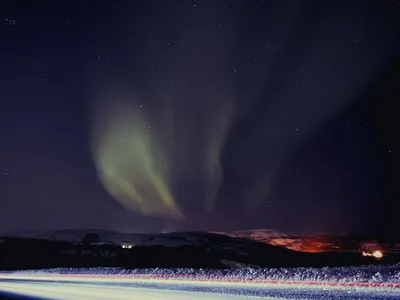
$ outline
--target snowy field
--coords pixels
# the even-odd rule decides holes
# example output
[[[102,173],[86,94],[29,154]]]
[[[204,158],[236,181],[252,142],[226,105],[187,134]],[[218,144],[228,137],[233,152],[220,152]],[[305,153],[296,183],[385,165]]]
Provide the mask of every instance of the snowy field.
[[[115,268],[76,269],[58,269],[11,272],[4,272],[0,274],[0,291],[7,293],[17,294],[49,299],[144,299],[293,299],[400,299],[400,264],[388,266],[374,266],[337,268],[258,269],[224,270],[219,271],[207,270],[178,269],[174,270],[157,269],[147,270],[126,270]]]
[[[400,284],[400,264],[394,265],[376,265],[356,267],[339,267],[335,268],[331,267],[321,268],[290,268],[268,269],[254,269],[250,268],[227,270],[208,270],[186,269],[137,269],[129,270],[118,268],[87,268],[83,269],[63,268],[40,270],[33,270],[4,272],[0,273],[0,278],[16,275],[77,275],[85,277],[97,276],[127,278],[133,277],[138,278],[157,278],[180,279],[206,280],[235,281],[239,280],[250,281],[290,281],[332,283],[359,283]]]

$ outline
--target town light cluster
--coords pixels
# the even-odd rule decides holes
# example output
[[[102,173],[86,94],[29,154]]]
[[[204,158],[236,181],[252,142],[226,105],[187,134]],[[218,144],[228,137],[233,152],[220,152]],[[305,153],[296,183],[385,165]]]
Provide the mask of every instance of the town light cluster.
[[[379,250],[377,250],[371,253],[369,252],[362,252],[362,255],[365,256],[372,256],[378,259],[382,258],[383,257],[383,253]]]

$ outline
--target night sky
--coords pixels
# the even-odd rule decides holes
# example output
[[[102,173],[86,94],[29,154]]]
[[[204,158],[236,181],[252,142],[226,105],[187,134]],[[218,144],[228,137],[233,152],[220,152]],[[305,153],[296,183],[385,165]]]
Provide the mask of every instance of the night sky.
[[[400,96],[400,2],[383,0],[364,1],[199,0],[143,1],[16,1],[2,0],[0,6],[0,102],[0,231],[101,228],[129,232],[159,232],[191,230],[229,230],[267,228],[292,232],[361,232],[399,234],[396,206],[399,200],[398,175],[398,103]]]

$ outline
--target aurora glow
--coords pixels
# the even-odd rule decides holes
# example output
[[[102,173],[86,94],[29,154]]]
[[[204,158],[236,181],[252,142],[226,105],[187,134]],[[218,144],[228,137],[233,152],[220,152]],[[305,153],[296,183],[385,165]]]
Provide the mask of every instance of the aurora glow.
[[[108,112],[104,111],[106,118],[99,120],[104,122],[103,126],[98,125],[94,127],[94,134],[97,138],[93,142],[94,159],[102,182],[109,193],[123,205],[129,209],[138,211],[145,214],[164,214],[181,218],[182,214],[173,198],[168,183],[168,167],[162,151],[146,133],[146,127],[147,123],[143,116],[139,115],[137,110],[126,103],[121,102],[112,107],[108,107]]]
[[[92,107],[92,151],[99,178],[107,191],[125,207],[145,215],[162,216],[177,219],[184,218],[185,204],[192,203],[191,209],[209,212],[213,210],[219,187],[223,180],[221,156],[229,131],[237,118],[238,102],[235,93],[235,79],[231,71],[230,42],[226,39],[234,35],[234,28],[225,31],[226,36],[222,39],[219,35],[210,36],[199,33],[199,23],[206,22],[198,16],[195,25],[188,22],[186,34],[176,44],[173,52],[160,55],[158,59],[160,67],[156,75],[141,74],[152,89],[144,96],[133,89],[134,83],[121,84],[131,74],[125,71],[115,76],[124,80],[107,77],[104,84],[94,84],[95,94]],[[199,36],[195,41],[191,38],[196,32]],[[213,6],[210,2],[210,12],[214,12]],[[207,60],[205,65],[199,56]],[[212,41],[212,47],[208,46]]]
[[[319,205],[319,199],[333,198],[331,203],[337,212],[348,211],[349,200],[335,200],[354,197],[336,186],[348,172],[346,163],[332,178],[318,159],[332,161],[324,156],[336,155],[333,150],[325,151],[327,140],[338,138],[332,143],[339,148],[357,142],[349,136],[346,113],[361,97],[381,67],[381,55],[393,53],[392,41],[378,33],[368,33],[361,25],[366,23],[364,13],[355,8],[340,18],[341,26],[336,26],[337,18],[331,15],[330,8],[321,8],[327,15],[325,25],[319,28],[320,21],[312,9],[303,8],[314,19],[311,27],[295,16],[304,14],[300,6],[282,18],[278,17],[281,6],[263,8],[271,23],[264,23],[265,17],[254,23],[240,9],[228,10],[221,1],[206,1],[197,7],[167,3],[150,10],[145,19],[129,18],[115,25],[115,39],[105,42],[97,59],[87,67],[87,90],[91,111],[90,143],[93,162],[103,187],[119,204],[138,214],[125,214],[135,222],[147,222],[162,232],[167,228],[190,228],[239,227],[286,226],[286,220],[314,228],[321,223],[334,227],[342,225],[327,205]],[[347,125],[339,126],[335,138],[328,127],[337,118]],[[367,158],[358,155],[356,166],[367,163]],[[314,164],[320,173],[312,173],[309,166]],[[353,44],[355,38],[362,41],[362,52],[357,42]],[[314,149],[313,142],[321,139],[320,145]],[[354,149],[363,153],[362,146],[357,144]],[[293,164],[294,160],[302,161],[302,167]],[[379,38],[380,50],[373,47]],[[299,210],[308,211],[308,215],[298,214]],[[298,167],[305,172],[297,174]],[[144,31],[136,30],[146,25]],[[259,11],[254,4],[253,12]],[[339,194],[334,197],[331,191]]]
[[[199,112],[193,111],[192,122],[184,121],[181,126],[175,127],[180,120],[168,114],[169,110],[163,110],[160,116],[153,115],[152,119],[148,118],[143,112],[141,105],[135,104],[135,97],[126,96],[117,98],[122,100],[115,101],[117,93],[110,93],[115,97],[107,97],[95,105],[93,110],[92,151],[99,178],[107,191],[126,208],[147,215],[157,215],[180,219],[185,217],[174,192],[182,177],[192,177],[200,175],[204,178],[204,207],[208,210],[212,209],[222,175],[220,160],[221,151],[226,133],[229,127],[233,109],[228,105],[221,105],[204,111],[203,122],[199,122],[195,115]],[[192,131],[200,133],[195,139],[201,142],[191,143],[189,137]],[[186,164],[186,158],[192,158],[193,164]],[[212,126],[213,131],[207,130],[207,126]]]

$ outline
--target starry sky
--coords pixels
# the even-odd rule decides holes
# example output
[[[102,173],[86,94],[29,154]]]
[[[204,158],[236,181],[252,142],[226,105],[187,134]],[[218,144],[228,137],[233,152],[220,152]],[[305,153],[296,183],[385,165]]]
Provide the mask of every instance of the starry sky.
[[[400,2],[387,0],[365,1],[186,0],[98,1],[20,1],[2,0],[0,6],[0,101],[0,231],[101,228],[129,232],[161,232],[191,230],[229,230],[267,228],[292,232],[359,232],[399,234],[396,207],[399,196],[397,178],[398,139],[397,102],[400,98]]]

